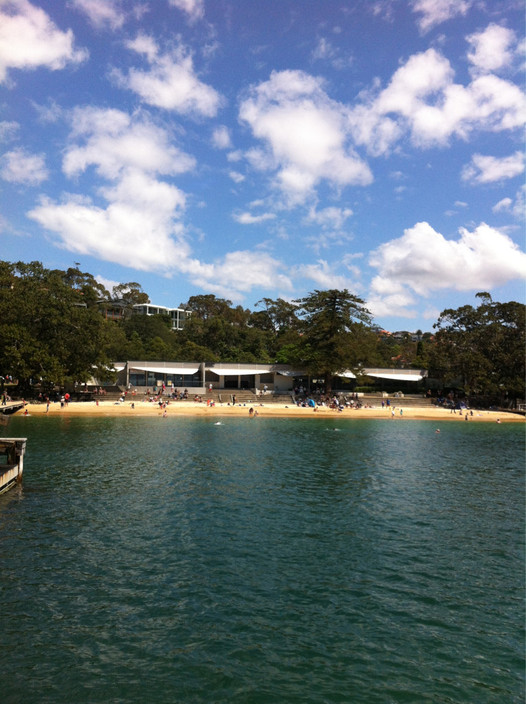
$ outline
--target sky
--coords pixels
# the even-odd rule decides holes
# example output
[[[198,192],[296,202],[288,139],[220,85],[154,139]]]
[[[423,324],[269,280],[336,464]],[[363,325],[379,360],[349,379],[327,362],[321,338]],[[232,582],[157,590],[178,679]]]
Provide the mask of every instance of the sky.
[[[0,0],[0,258],[9,261],[41,261],[48,269],[77,267],[96,276],[110,291],[117,283],[138,282],[154,304],[176,307],[194,295],[213,294],[255,311],[263,298],[295,300],[316,290],[347,289],[364,300],[376,324],[388,330],[431,331],[442,310],[477,304],[476,292],[488,291],[496,301],[524,300],[526,271],[524,126],[526,122],[524,8],[523,0],[55,0]]]

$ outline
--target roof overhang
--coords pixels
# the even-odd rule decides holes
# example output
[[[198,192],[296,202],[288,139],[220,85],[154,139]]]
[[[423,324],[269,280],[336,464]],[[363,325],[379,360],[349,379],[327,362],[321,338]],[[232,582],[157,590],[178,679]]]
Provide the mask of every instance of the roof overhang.
[[[207,367],[205,371],[210,371],[219,376],[235,376],[254,375],[258,375],[272,373],[272,371],[265,369],[246,368],[242,369],[222,368],[217,368]]]
[[[420,372],[414,374],[402,373],[398,374],[394,373],[382,372],[367,372],[366,375],[370,377],[381,379],[400,381],[410,381],[417,382],[422,380],[424,378]]]
[[[163,366],[145,363],[141,363],[137,364],[134,364],[129,367],[129,372],[148,372],[164,374],[192,375],[199,371],[199,366],[183,367],[179,365],[170,365],[168,364]]]

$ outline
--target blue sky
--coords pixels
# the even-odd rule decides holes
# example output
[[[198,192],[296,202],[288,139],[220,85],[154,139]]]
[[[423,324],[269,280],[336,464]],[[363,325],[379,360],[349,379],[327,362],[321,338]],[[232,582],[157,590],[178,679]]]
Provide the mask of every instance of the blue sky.
[[[148,0],[137,2],[122,0],[0,0],[0,258],[10,261],[41,260],[46,267],[65,269],[77,263],[108,286],[136,280],[157,305],[177,306],[193,295],[212,293],[254,310],[261,297],[296,299],[316,289],[346,288],[366,301],[376,323],[388,329],[430,330],[442,309],[475,303],[477,291],[489,291],[496,300],[524,300],[526,261],[524,250],[524,126],[526,119],[524,13],[523,0]]]

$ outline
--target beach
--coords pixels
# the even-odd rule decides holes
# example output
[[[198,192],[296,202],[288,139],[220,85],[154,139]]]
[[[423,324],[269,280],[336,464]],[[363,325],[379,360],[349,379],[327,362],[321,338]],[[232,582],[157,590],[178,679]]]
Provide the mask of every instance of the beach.
[[[384,419],[398,422],[406,420],[419,420],[460,422],[505,422],[524,423],[525,419],[523,415],[510,412],[479,410],[467,411],[457,411],[453,413],[448,409],[431,406],[427,407],[412,407],[401,404],[382,407],[345,408],[341,411],[322,406],[315,409],[308,407],[299,407],[292,404],[262,403],[230,405],[224,404],[207,405],[206,401],[202,402],[186,401],[171,401],[164,410],[157,403],[144,400],[127,401],[123,403],[99,400],[100,401],[70,402],[61,406],[60,402],[51,403],[48,410],[45,403],[28,403],[24,411],[20,410],[16,415],[40,415],[44,414],[70,416],[150,416],[164,418],[180,416],[212,417],[221,416],[249,416],[250,407],[254,410],[253,417],[279,417],[368,419]],[[468,421],[464,419],[468,413]]]

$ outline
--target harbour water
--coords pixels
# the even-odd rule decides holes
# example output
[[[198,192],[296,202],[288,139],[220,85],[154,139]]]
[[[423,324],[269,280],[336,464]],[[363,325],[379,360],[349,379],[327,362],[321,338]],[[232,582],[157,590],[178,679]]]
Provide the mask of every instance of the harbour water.
[[[0,497],[0,649],[2,668],[0,699],[4,704],[232,703],[236,704],[409,703],[507,704],[524,702],[524,428],[519,424],[442,423],[438,434],[434,423],[402,420],[246,419],[145,418],[60,418],[15,416],[1,434],[28,437],[23,485]]]

